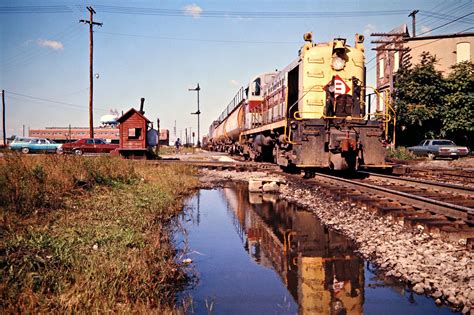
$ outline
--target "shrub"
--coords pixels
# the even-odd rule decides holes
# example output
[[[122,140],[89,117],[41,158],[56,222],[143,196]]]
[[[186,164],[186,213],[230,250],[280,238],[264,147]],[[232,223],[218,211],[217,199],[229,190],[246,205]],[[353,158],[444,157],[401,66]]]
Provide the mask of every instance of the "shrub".
[[[393,158],[403,160],[411,160],[416,159],[416,156],[411,152],[404,147],[399,147],[395,149],[391,148],[389,148],[387,152],[387,158]]]

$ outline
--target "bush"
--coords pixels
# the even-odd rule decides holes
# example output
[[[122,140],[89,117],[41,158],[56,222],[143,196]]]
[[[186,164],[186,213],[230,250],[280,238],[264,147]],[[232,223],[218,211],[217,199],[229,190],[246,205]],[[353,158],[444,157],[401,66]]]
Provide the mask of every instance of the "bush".
[[[387,158],[392,158],[402,160],[411,160],[416,159],[416,156],[411,152],[404,147],[400,147],[393,149],[394,148],[389,148],[387,151]]]

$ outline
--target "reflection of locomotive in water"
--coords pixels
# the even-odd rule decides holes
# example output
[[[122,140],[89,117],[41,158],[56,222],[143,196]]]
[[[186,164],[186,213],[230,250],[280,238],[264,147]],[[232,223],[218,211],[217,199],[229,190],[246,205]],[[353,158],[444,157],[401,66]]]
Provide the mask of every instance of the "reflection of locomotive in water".
[[[227,188],[223,191],[234,219],[234,224],[250,256],[258,263],[266,267],[274,269],[278,273],[299,306],[299,314],[363,314],[364,267],[363,261],[353,254],[350,243],[340,235],[325,228],[315,217],[312,213],[298,210],[293,206],[284,201],[276,201],[275,197],[248,193],[245,189],[235,190]]]
[[[367,119],[365,111],[365,62],[363,36],[356,34],[355,47],[348,46],[345,39],[338,38],[328,43],[312,44],[311,33],[307,33],[304,38],[306,42],[299,52],[299,57],[282,71],[261,74],[255,77],[246,88],[241,88],[237,94],[220,116],[210,127],[208,142],[208,147],[212,150],[243,154],[246,158],[275,162],[283,167],[295,166],[311,173],[314,168],[353,169],[360,165],[373,166],[384,164],[385,150],[381,140],[383,133],[381,121]]]

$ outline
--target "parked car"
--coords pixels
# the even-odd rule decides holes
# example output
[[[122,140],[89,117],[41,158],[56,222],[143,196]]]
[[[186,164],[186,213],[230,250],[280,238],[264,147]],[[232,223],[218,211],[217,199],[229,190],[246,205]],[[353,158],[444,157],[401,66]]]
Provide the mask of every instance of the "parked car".
[[[120,146],[117,144],[112,144],[106,143],[103,139],[99,139],[85,138],[86,139],[81,139],[74,142],[68,143],[63,144],[62,149],[63,153],[73,153],[77,155],[81,155],[84,153],[109,153],[114,150]]]
[[[461,146],[457,146],[454,142],[450,140],[436,139],[430,140],[424,140],[420,142],[417,146],[408,147],[407,149],[416,155],[423,156],[428,156],[430,159],[434,159],[438,157],[449,157],[455,159],[469,154],[469,148]]]
[[[16,151],[20,151],[25,154],[36,152],[53,152],[62,153],[62,145],[51,140],[43,138],[15,138],[9,145],[10,149]]]

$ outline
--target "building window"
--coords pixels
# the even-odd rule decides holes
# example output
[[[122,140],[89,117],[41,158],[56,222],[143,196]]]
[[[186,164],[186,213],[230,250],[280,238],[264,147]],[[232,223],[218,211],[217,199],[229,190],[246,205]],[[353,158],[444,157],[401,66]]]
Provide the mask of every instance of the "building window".
[[[129,128],[128,131],[128,139],[135,140],[141,139],[140,138],[142,130],[141,128]]]
[[[385,102],[384,97],[384,93],[382,92],[383,93],[379,94],[377,107],[376,110],[378,112],[383,112],[385,107],[384,100]]]
[[[395,53],[394,51],[394,61],[393,72],[397,72],[399,69],[399,62],[400,58],[399,53],[397,50]]]
[[[458,43],[456,49],[456,62],[459,63],[465,61],[470,61],[470,43],[464,42],[462,43]]]
[[[380,59],[379,64],[379,78],[384,78],[384,70],[385,68],[384,59]]]

